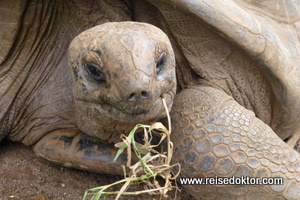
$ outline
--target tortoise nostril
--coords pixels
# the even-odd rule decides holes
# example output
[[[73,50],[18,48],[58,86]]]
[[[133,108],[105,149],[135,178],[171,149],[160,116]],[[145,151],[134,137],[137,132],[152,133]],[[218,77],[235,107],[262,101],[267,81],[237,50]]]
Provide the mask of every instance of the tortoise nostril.
[[[148,92],[144,91],[142,91],[141,94],[141,98],[143,99],[147,99],[149,96]]]
[[[129,96],[128,100],[131,101],[135,101],[136,99],[136,94],[135,93],[131,93]]]
[[[142,92],[138,92],[132,93],[128,96],[128,100],[132,102],[135,102],[141,100],[147,100],[149,97],[149,93],[145,91],[140,91]]]

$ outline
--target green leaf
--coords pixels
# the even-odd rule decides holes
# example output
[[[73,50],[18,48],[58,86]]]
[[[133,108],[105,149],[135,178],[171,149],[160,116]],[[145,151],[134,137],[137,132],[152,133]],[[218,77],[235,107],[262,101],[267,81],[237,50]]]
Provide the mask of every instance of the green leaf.
[[[101,192],[99,192],[93,196],[91,200],[99,200],[102,194],[102,190]]]
[[[121,153],[124,153],[122,152],[126,149],[124,148],[127,148],[127,146],[124,142],[123,145],[120,146],[118,151],[117,152],[115,157],[113,161],[116,162],[117,158],[119,157]]]

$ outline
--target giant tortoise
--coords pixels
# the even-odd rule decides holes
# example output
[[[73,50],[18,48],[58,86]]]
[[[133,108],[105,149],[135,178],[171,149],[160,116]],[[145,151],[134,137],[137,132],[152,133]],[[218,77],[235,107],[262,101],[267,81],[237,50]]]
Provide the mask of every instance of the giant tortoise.
[[[125,155],[112,163],[116,150],[113,144],[119,139],[118,135],[126,133],[137,123],[150,123],[166,116],[159,97],[165,96],[171,112],[174,147],[173,163],[181,163],[181,178],[228,177],[283,177],[283,185],[266,184],[222,185],[215,184],[185,185],[186,189],[197,199],[300,199],[300,155],[283,141],[300,132],[300,109],[299,52],[299,2],[290,0],[278,1],[238,0],[218,1],[167,0],[131,1],[36,1],[5,1],[0,2],[0,82],[0,139],[4,138],[33,146],[36,154],[49,160],[67,166],[104,173],[117,174],[123,173],[120,166],[126,159]],[[119,21],[136,21],[140,22],[123,22]]]

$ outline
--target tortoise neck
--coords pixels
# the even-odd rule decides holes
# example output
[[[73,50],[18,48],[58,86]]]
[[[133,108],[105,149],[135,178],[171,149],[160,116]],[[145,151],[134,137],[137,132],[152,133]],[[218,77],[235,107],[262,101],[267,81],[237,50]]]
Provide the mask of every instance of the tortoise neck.
[[[72,84],[69,71],[66,66],[66,60],[64,59],[45,77],[41,77],[39,82],[31,92],[27,92],[21,93],[17,96],[12,108],[11,111],[13,118],[11,121],[11,130],[8,137],[14,141],[20,141],[27,145],[32,145],[42,137],[49,132],[57,129],[74,128],[75,126],[73,108],[72,104],[73,100],[72,89]]]
[[[0,123],[6,125],[0,128],[0,137],[8,135],[8,137],[15,141],[24,141],[25,144],[32,144],[53,127],[62,124],[69,124],[69,118],[66,113],[71,111],[71,89],[69,73],[67,67],[66,52],[69,44],[73,37],[77,35],[80,30],[72,32],[73,29],[64,22],[68,20],[68,15],[61,10],[56,3],[35,3],[27,3],[22,12],[22,17],[16,24],[13,41],[13,45],[8,47],[6,56],[0,63],[1,68],[0,75],[0,80],[3,86],[0,92]],[[65,33],[67,28],[71,33]]]

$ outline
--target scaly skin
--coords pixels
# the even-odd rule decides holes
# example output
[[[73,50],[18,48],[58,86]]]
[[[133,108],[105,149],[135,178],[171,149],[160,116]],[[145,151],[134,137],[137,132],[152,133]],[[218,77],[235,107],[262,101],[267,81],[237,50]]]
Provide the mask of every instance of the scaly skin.
[[[210,87],[200,86],[196,86],[184,90],[176,96],[171,114],[173,125],[172,139],[174,143],[174,150],[173,163],[180,162],[182,170],[180,176],[183,177],[239,177],[243,176],[252,177],[283,177],[284,181],[284,185],[221,185],[217,186],[213,185],[186,185],[186,187],[193,196],[197,199],[296,199],[300,199],[300,161],[299,154],[285,143],[275,134],[271,128],[255,116],[253,112],[248,110],[241,106],[231,97],[219,90]]]
[[[84,169],[95,172],[104,173],[123,175],[122,165],[126,166],[127,158],[126,154],[121,154],[119,158],[114,163],[113,161],[118,149],[113,146],[115,145],[94,137],[88,136],[84,134],[79,130],[66,130],[61,130],[55,131],[47,135],[43,138],[34,146],[34,150],[38,156],[43,157],[52,162],[63,165],[67,167],[71,167],[80,169]]]

